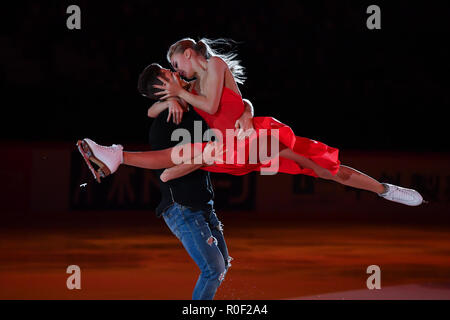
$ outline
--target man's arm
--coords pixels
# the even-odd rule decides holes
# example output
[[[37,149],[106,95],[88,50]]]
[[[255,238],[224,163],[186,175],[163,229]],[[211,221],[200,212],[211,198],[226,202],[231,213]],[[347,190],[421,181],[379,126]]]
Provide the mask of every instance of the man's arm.
[[[237,134],[237,138],[240,140],[244,139],[247,135],[248,138],[254,132],[253,119],[254,109],[251,103],[248,99],[243,99],[244,104],[245,108],[243,113],[239,119],[237,120],[235,124],[235,128],[239,130]]]
[[[181,177],[190,173],[198,169],[203,166],[205,165],[203,164],[180,164],[164,170],[160,177],[161,181],[165,182]]]
[[[247,99],[243,99],[245,107],[244,111],[240,118],[236,122],[236,129],[242,129],[242,132],[238,136],[238,138],[242,139],[249,135],[249,132],[246,130],[250,130],[254,129],[252,120],[254,112],[253,104]],[[180,164],[164,170],[160,177],[163,182],[166,182],[180,177],[188,174],[198,169],[205,164]]]

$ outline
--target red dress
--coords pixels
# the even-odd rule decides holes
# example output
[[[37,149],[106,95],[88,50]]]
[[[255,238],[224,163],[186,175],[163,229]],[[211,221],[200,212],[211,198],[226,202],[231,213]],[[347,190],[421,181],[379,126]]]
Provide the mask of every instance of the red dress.
[[[278,136],[279,142],[283,145],[280,150],[284,147],[289,148],[298,154],[308,158],[320,166],[330,171],[332,175],[336,174],[339,168],[340,162],[338,159],[338,149],[330,147],[323,143],[303,137],[296,136],[290,127],[282,123],[271,117],[253,117],[253,123],[256,133],[249,138],[238,141],[235,139],[234,163],[229,164],[225,163],[217,163],[213,166],[201,167],[205,171],[226,173],[234,175],[243,175],[253,171],[259,171],[263,170],[276,173],[281,172],[291,174],[303,174],[317,177],[317,175],[312,169],[300,167],[295,161],[282,157],[278,157],[278,167],[271,165],[271,162],[265,163],[250,163],[246,160],[244,164],[239,164],[236,160],[236,149],[240,147],[246,147],[264,134],[270,134],[270,129],[278,129]],[[226,144],[226,129],[234,129],[236,120],[240,118],[244,110],[244,104],[240,95],[228,88],[224,86],[218,109],[216,113],[212,115],[204,111],[194,107],[195,111],[205,120],[209,127],[221,132]]]

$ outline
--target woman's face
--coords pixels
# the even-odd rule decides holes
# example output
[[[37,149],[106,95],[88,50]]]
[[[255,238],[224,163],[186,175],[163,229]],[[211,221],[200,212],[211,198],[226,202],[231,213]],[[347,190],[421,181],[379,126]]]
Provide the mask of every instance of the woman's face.
[[[194,77],[194,72],[192,68],[191,58],[192,50],[187,49],[184,53],[176,53],[172,55],[171,60],[171,64],[175,71],[179,72],[181,76],[187,79],[190,79]]]

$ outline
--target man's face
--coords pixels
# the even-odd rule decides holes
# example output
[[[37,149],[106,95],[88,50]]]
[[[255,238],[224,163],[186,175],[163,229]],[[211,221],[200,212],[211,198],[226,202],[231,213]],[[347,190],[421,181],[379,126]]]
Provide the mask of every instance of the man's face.
[[[172,76],[172,71],[170,69],[162,68],[160,72],[161,72],[161,77],[162,77],[167,80],[169,80]]]
[[[173,73],[170,69],[162,68],[161,67],[160,76],[163,78],[167,80],[169,80],[173,75]],[[172,98],[176,100],[177,100],[180,105],[184,108],[187,109],[188,105],[187,104],[183,99],[176,97]]]

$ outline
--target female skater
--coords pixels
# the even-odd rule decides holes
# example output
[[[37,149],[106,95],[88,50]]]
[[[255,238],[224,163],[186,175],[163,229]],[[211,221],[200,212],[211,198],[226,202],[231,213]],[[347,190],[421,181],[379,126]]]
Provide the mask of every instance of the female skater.
[[[169,49],[167,57],[173,68],[183,76],[189,79],[196,78],[194,89],[199,94],[192,93],[182,88],[177,80],[172,78],[167,81],[161,78],[162,86],[155,85],[161,92],[156,94],[165,98],[176,96],[193,105],[196,111],[203,117],[210,127],[220,130],[225,138],[227,129],[231,129],[243,110],[242,100],[236,82],[243,83],[243,70],[233,55],[220,56],[209,47],[210,40],[204,39],[196,42],[188,37],[173,44]],[[266,117],[254,117],[253,122],[256,130],[278,128],[281,145],[279,154],[280,160],[278,171],[295,174],[300,173],[335,181],[345,185],[374,192],[388,199],[410,205],[420,205],[423,200],[418,191],[380,183],[374,179],[352,168],[340,164],[338,157],[338,150],[317,141],[295,136],[290,128],[272,118]],[[223,172],[219,163],[205,170]],[[248,169],[259,170],[260,168],[253,166],[240,168],[241,174],[247,173]]]
[[[176,96],[194,106],[195,110],[202,116],[210,127],[220,131],[225,138],[227,129],[233,129],[236,121],[242,114],[244,108],[242,99],[236,82],[243,83],[243,69],[235,59],[235,55],[220,55],[211,49],[206,39],[196,42],[188,37],[173,44],[169,49],[167,57],[174,69],[187,79],[195,78],[194,87],[191,93],[184,89],[176,76],[169,79],[158,78],[163,83],[153,87],[163,90],[158,94],[163,99]],[[253,117],[253,125],[256,131],[256,138],[265,130],[277,129],[279,133],[278,137],[280,144],[278,172],[283,172],[293,174],[303,174],[335,181],[345,185],[373,192],[386,199],[407,205],[414,206],[420,205],[423,201],[422,197],[417,191],[379,182],[363,173],[341,164],[338,158],[338,149],[330,147],[320,142],[306,138],[295,136],[291,129],[287,126],[270,117]],[[223,172],[238,175],[265,168],[263,163],[259,162],[255,164],[235,164],[219,163],[203,169],[214,172]],[[152,160],[143,153],[142,164]],[[114,163],[115,170],[119,164]]]

